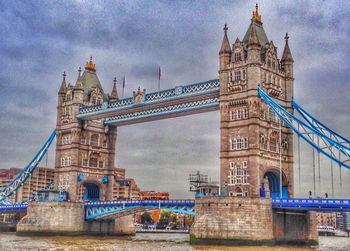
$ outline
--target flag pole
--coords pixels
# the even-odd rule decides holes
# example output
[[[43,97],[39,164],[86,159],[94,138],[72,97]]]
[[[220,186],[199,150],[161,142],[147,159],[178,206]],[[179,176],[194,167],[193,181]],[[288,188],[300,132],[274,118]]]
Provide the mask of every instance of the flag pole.
[[[123,77],[122,90],[122,98],[124,98],[124,94],[125,84],[125,76]]]
[[[161,69],[159,65],[158,78],[158,95],[160,92],[160,87],[161,73]]]

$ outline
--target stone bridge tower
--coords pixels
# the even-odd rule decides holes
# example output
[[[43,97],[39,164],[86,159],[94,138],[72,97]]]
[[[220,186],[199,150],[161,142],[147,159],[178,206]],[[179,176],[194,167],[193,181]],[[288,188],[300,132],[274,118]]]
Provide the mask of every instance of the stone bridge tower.
[[[257,197],[270,191],[272,197],[280,196],[280,160],[282,169],[282,190],[284,196],[293,196],[293,135],[291,130],[284,125],[280,126],[279,120],[269,108],[259,97],[257,89],[259,85],[271,96],[275,98],[282,106],[293,112],[291,105],[293,94],[293,60],[288,43],[288,34],[285,38],[285,46],[281,60],[277,56],[277,48],[272,41],[269,41],[264,30],[261,17],[256,6],[250,25],[243,39],[237,38],[231,47],[227,33],[228,29],[225,24],[222,45],[219,53],[220,99],[220,113],[221,117],[220,126],[221,133],[220,146],[220,176],[221,188],[231,196],[240,196]]]
[[[123,170],[115,169],[115,147],[117,132],[116,127],[105,126],[102,120],[80,121],[76,117],[79,111],[80,105],[95,105],[100,104],[110,98],[118,98],[116,87],[115,83],[110,97],[105,94],[98,78],[95,65],[91,58],[86,64],[85,70],[82,74],[80,69],[75,85],[66,84],[66,76],[64,72],[63,79],[58,95],[57,118],[57,126],[55,170],[55,184],[57,189],[64,189],[68,191],[70,201],[77,201],[83,199],[83,196],[87,196],[91,200],[112,200],[113,192],[114,177],[120,175],[124,175]]]

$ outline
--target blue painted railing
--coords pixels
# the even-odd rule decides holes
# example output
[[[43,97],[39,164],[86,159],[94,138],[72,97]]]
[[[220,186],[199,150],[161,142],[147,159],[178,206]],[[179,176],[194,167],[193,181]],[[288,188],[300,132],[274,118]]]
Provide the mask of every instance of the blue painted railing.
[[[272,202],[272,207],[276,209],[278,208],[285,209],[305,210],[316,211],[350,211],[350,200],[348,199],[311,199],[295,198],[292,198],[288,199],[273,199]]]

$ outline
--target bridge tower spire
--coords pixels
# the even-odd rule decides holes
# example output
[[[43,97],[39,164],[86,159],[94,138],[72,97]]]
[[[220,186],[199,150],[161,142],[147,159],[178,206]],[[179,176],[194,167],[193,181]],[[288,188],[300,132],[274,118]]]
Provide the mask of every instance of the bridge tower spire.
[[[257,89],[259,85],[278,101],[283,106],[291,111],[290,97],[293,95],[292,60],[287,37],[284,56],[280,62],[277,56],[277,47],[268,39],[263,26],[261,15],[257,5],[252,16],[250,25],[242,41],[237,38],[230,51],[226,31],[219,55],[220,61],[219,73],[220,83],[220,180],[222,191],[226,191],[231,196],[237,196],[258,197],[262,194],[269,194],[273,197],[280,196],[279,182],[282,182],[284,195],[293,196],[293,137],[290,129],[282,125],[280,131],[279,122],[272,111],[260,100]],[[280,151],[281,155],[282,181],[279,180],[280,175]]]

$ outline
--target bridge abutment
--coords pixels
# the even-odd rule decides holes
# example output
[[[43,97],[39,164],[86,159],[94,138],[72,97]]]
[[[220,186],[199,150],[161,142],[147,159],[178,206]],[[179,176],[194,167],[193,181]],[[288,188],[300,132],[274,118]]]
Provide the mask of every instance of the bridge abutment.
[[[196,199],[195,210],[196,212],[195,221],[190,230],[190,240],[191,244],[240,245],[273,245],[277,243],[296,244],[317,244],[318,237],[316,229],[316,221],[314,213],[305,212],[296,214],[296,213],[285,211],[283,212],[272,210],[271,199],[261,198],[233,197],[203,197]]]

